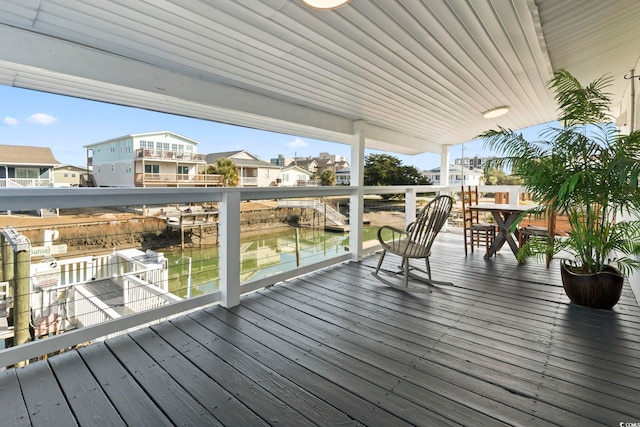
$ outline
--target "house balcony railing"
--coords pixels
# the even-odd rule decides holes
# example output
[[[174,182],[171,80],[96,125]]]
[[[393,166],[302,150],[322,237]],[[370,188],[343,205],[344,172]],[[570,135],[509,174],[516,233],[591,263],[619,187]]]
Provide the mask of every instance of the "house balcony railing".
[[[166,173],[135,173],[135,183],[136,187],[160,186],[164,187],[169,186],[205,186],[209,187],[214,186],[223,186],[223,179],[222,175],[208,174],[196,174],[190,175],[186,174]]]
[[[258,177],[240,177],[239,184],[239,185],[244,187],[247,186],[257,186],[258,184]]]
[[[29,178],[2,178],[0,181],[0,188],[13,188],[36,187],[53,187],[53,182],[51,179]]]
[[[101,208],[113,206],[123,207],[216,204],[219,211],[218,221],[216,225],[218,242],[216,259],[206,258],[207,268],[215,269],[217,288],[196,293],[192,297],[86,327],[0,350],[0,366],[8,366],[77,345],[174,316],[179,313],[218,303],[226,307],[239,305],[241,295],[342,262],[359,259],[380,248],[376,240],[363,242],[364,195],[405,194],[403,221],[407,224],[414,220],[419,206],[417,194],[458,193],[459,187],[430,186],[412,187],[405,186],[369,187],[325,186],[309,188],[280,188],[276,187],[254,188],[184,188],[179,191],[159,188],[83,188],[20,189],[0,191],[0,206],[16,211],[49,208]],[[322,198],[339,197],[348,200],[350,230],[340,250],[327,251],[326,247],[317,250],[319,257],[310,258],[308,262],[285,270],[278,265],[266,275],[262,270],[270,263],[264,257],[284,253],[296,253],[295,247],[281,246],[276,248],[260,247],[260,253],[255,260],[248,259],[256,274],[247,275],[241,268],[241,260],[251,245],[260,246],[259,242],[248,243],[241,241],[241,201],[251,201],[307,198]],[[512,193],[512,200],[518,200],[519,187],[490,187],[490,191],[508,191]],[[189,263],[189,275],[186,289],[192,289],[191,268]],[[193,283],[193,290],[205,287],[206,283]],[[30,250],[23,247],[13,250],[17,260],[20,251]],[[194,268],[193,277],[198,274]]]
[[[151,149],[139,149],[135,151],[135,159],[154,160],[172,161],[183,162],[189,162],[206,163],[206,156],[203,154],[194,153],[183,151],[174,151]]]

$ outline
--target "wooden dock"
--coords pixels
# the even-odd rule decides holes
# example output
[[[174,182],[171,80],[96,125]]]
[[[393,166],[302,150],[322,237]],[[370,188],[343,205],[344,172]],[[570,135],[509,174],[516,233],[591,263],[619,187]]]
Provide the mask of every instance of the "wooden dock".
[[[191,231],[195,229],[199,229],[199,245],[202,246],[204,229],[208,227],[218,227],[218,211],[205,211],[187,212],[183,211],[178,214],[166,217],[166,224],[167,228],[178,229],[181,235],[181,249],[184,249],[185,241],[185,231]]]

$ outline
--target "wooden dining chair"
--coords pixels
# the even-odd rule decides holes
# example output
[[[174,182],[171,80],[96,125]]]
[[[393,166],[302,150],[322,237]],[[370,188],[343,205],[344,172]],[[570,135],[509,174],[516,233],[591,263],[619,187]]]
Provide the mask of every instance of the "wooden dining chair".
[[[547,207],[542,215],[530,215],[524,218],[520,221],[520,225],[518,229],[518,246],[521,247],[532,238],[554,238],[559,235],[567,235],[569,228],[568,217],[565,215],[559,215],[556,210]],[[549,267],[553,256],[552,250],[546,254],[545,260],[547,269]]]
[[[479,212],[470,210],[469,206],[478,205],[478,186],[462,186],[461,190],[464,242],[465,256],[468,256],[468,249],[470,246],[472,254],[474,251],[474,247],[484,246],[487,253],[496,236],[496,229],[495,225],[479,221]]]
[[[403,230],[390,226],[383,226],[378,229],[377,236],[383,250],[376,268],[372,274],[379,280],[389,286],[406,291],[421,292],[430,292],[429,287],[409,284],[409,278],[412,277],[423,284],[430,285],[452,285],[452,283],[432,280],[429,258],[431,254],[431,248],[435,238],[449,217],[453,204],[453,198],[447,195],[440,195],[435,198],[422,209],[414,221]],[[393,271],[385,271],[396,277],[403,276],[403,281],[388,280],[379,275],[383,261],[387,252],[400,256],[402,260],[399,270]],[[410,259],[424,259],[426,270],[410,266]],[[411,271],[419,271],[426,274],[426,278],[421,275],[416,275]]]

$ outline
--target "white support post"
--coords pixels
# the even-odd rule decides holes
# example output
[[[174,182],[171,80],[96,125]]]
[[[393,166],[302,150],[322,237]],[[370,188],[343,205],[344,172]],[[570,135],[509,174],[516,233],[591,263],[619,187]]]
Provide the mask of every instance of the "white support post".
[[[450,181],[450,149],[449,151],[450,145],[442,145],[441,151],[440,184],[443,185],[448,186]],[[448,231],[449,229],[448,227],[449,223],[448,218],[443,227],[443,231]],[[449,192],[449,196],[455,196],[454,193]]]
[[[450,145],[442,145],[441,151],[440,166],[440,185],[448,186],[450,181],[450,173],[449,164],[450,166],[449,149]]]
[[[416,220],[416,216],[417,200],[415,188],[407,188],[405,195],[405,226],[407,227]]]
[[[364,191],[364,159],[365,137],[366,122],[357,120],[354,124],[354,132],[351,145],[351,180],[350,185],[356,187],[354,192],[350,195],[349,234],[349,243],[352,260],[357,261],[362,257],[363,229]]]
[[[239,305],[240,301],[240,200],[241,202],[240,192],[230,190],[222,194],[220,205],[219,227],[220,255],[219,263],[220,275],[219,289],[221,293],[221,305],[228,308]]]

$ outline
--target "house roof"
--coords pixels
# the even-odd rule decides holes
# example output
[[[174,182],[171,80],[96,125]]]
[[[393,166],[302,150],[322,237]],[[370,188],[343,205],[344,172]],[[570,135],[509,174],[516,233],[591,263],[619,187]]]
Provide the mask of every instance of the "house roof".
[[[474,168],[464,167],[464,173],[470,175],[476,174],[477,175],[484,175],[484,172],[482,168]],[[450,165],[449,170],[450,174],[460,173],[463,169],[458,165]],[[423,173],[440,173],[441,169],[442,168],[439,167],[423,171]]]
[[[299,160],[294,160],[289,164],[292,164],[300,166],[305,166],[310,165],[315,163],[317,166],[319,162],[317,159],[297,159]]]
[[[284,173],[294,171],[306,174],[306,175],[311,176],[312,174],[311,172],[305,169],[295,165],[291,165],[281,169],[281,173]]]
[[[56,93],[351,145],[355,129],[364,129],[365,148],[404,154],[441,153],[446,147],[471,140],[482,131],[499,126],[516,130],[556,119],[556,106],[546,84],[556,70],[567,69],[584,84],[608,73],[614,78],[610,90],[617,113],[624,122],[633,100],[631,71],[638,67],[637,24],[640,20],[640,3],[636,0],[597,1],[589,0],[554,0],[414,1],[354,0],[340,9],[325,11],[308,8],[300,1],[274,0],[251,0],[159,2],[106,2],[107,7],[89,2],[61,2],[57,0],[19,1],[0,0],[0,38],[11,41],[0,46],[0,84]],[[504,104],[511,110],[503,116],[488,120],[481,113]]]
[[[6,165],[25,166],[50,166],[61,165],[54,157],[53,153],[49,147],[18,146],[19,145],[0,145],[0,164]]]
[[[113,141],[117,141],[125,139],[132,138],[150,137],[156,135],[170,135],[178,139],[181,139],[194,145],[198,145],[200,143],[198,141],[188,138],[184,136],[171,131],[155,131],[157,132],[152,132],[131,134],[125,135],[94,143],[83,146],[83,148],[89,148],[109,142]]]
[[[238,150],[234,151],[230,151],[206,154],[206,160],[208,164],[212,164],[217,160],[223,158],[227,158],[233,161],[236,166],[245,166],[265,168],[276,169],[280,169],[280,167],[269,162],[263,161],[256,156],[245,150]],[[246,158],[238,157],[241,155],[246,155],[251,158]]]
[[[62,170],[71,170],[83,172],[86,172],[87,168],[85,167],[81,167],[73,165],[61,165],[63,164],[56,166],[53,168],[55,171]]]

